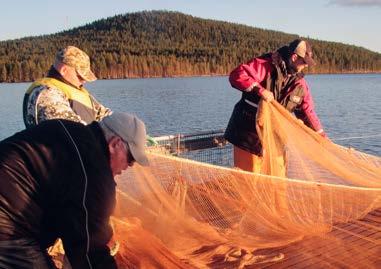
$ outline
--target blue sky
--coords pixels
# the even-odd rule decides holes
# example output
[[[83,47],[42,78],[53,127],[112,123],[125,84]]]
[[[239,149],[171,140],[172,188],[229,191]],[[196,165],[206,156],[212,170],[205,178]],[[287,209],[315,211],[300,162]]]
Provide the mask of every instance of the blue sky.
[[[101,1],[95,0],[68,0],[64,1],[32,0],[0,0],[1,7],[0,24],[0,40],[12,39],[22,37],[53,33],[82,25],[98,19],[120,14],[145,10],[171,10],[178,11],[198,17],[240,23],[252,26],[286,32],[323,40],[336,41],[364,47],[381,53],[381,0],[231,0],[105,0]]]

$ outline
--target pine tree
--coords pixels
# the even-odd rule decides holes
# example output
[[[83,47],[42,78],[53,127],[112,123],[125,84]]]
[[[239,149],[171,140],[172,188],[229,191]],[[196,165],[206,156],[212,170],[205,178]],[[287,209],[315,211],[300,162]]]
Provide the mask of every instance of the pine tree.
[[[157,11],[126,14],[100,20],[77,28],[51,35],[0,42],[0,81],[19,81],[32,80],[44,76],[52,63],[56,52],[67,45],[74,45],[86,51],[91,58],[93,70],[99,78],[118,78],[148,76],[207,75],[220,74],[228,74],[234,67],[255,57],[274,50],[296,38],[297,36],[274,31],[265,30],[241,25],[201,19],[175,12]],[[381,72],[381,54],[370,51],[363,48],[332,42],[327,42],[316,40],[311,40],[316,60],[319,64],[308,71],[315,72],[364,72],[368,71]]]
[[[0,82],[4,82],[7,81],[7,71],[5,65],[1,65],[0,68]]]

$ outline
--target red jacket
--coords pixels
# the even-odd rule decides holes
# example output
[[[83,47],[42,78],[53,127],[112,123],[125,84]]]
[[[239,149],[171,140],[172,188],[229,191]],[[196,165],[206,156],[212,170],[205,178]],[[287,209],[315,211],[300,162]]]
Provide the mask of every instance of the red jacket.
[[[246,63],[240,65],[233,70],[230,75],[229,80],[232,86],[233,87],[243,92],[248,92],[254,87],[255,91],[258,96],[265,90],[267,78],[271,75],[275,68],[273,62],[273,57],[259,57],[253,59]],[[286,96],[293,92],[296,88],[301,86],[304,91],[304,95],[300,104],[294,114],[308,126],[315,131],[322,132],[322,126],[314,110],[314,103],[308,86],[304,78],[295,81],[288,89]]]

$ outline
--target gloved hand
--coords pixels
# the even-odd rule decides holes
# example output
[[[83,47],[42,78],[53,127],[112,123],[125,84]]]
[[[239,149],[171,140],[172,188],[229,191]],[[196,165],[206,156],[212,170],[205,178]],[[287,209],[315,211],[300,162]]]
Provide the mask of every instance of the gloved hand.
[[[323,131],[322,129],[318,131],[319,136],[320,135],[327,140],[331,142],[332,142],[324,131],[324,129]]]
[[[146,137],[146,145],[149,146],[154,146],[158,145],[158,142],[152,137],[148,135]]]
[[[322,137],[327,138],[328,138],[326,134],[323,129],[321,129],[316,132],[322,136]]]
[[[263,90],[260,95],[261,95],[262,98],[267,102],[272,102],[270,101],[274,100],[274,96],[272,92],[268,90]]]

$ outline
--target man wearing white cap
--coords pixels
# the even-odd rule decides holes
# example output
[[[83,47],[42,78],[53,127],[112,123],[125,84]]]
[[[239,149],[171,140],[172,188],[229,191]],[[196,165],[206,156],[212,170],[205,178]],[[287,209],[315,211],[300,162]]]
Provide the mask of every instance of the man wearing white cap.
[[[57,52],[54,63],[49,70],[47,77],[35,81],[28,89],[24,97],[23,108],[23,117],[25,125],[27,128],[46,120],[59,118],[88,124],[94,121],[98,121],[107,115],[111,114],[111,110],[105,107],[100,103],[83,87],[84,83],[94,81],[97,79],[90,67],[90,58],[85,52],[74,46],[68,46]]]
[[[46,252],[46,248],[52,245],[57,238],[61,237],[66,255],[73,269],[80,268],[116,268],[116,264],[107,245],[112,235],[109,219],[115,204],[115,184],[114,177],[136,162],[142,165],[148,165],[148,160],[145,153],[146,131],[144,123],[135,116],[125,113],[115,113],[100,120],[87,125],[65,120],[50,120],[20,132],[0,142],[0,268],[54,268],[51,260]]]

